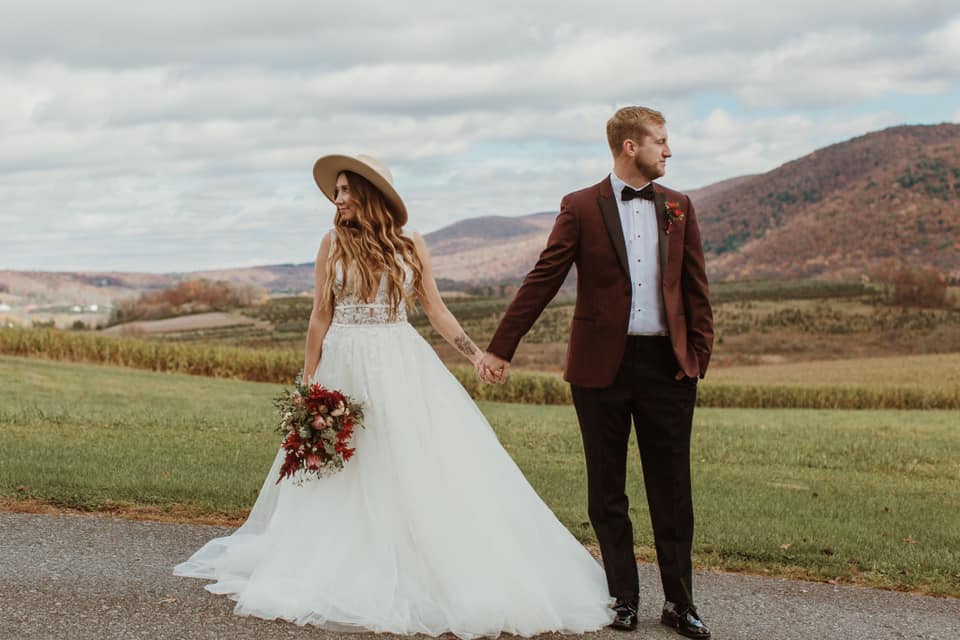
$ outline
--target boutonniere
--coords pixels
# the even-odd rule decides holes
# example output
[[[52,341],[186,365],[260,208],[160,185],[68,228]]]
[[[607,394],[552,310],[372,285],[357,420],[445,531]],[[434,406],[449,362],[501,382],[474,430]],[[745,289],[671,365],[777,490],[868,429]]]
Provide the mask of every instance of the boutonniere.
[[[666,217],[665,232],[668,236],[671,233],[674,221],[679,222],[683,220],[685,216],[684,212],[680,208],[680,203],[676,201],[668,201],[665,203]]]

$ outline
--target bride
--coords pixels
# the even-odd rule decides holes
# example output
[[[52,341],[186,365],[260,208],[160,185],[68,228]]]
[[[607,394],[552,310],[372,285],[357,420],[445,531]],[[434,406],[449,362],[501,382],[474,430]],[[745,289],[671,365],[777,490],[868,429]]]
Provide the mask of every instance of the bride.
[[[284,451],[280,450],[246,522],[231,535],[211,540],[173,570],[176,575],[215,580],[205,589],[234,599],[236,614],[315,625],[331,630],[439,634],[450,632],[464,639],[508,633],[526,636],[547,632],[583,633],[608,625],[613,616],[603,570],[544,504],[500,444],[483,415],[425,341],[406,320],[406,307],[418,300],[435,329],[476,365],[482,355],[443,303],[434,279],[425,242],[418,234],[403,235],[407,212],[387,168],[368,156],[331,155],[317,160],[313,175],[322,192],[337,205],[334,227],[322,240],[316,260],[316,286],[305,351],[305,369],[314,381],[363,401],[366,428],[354,434],[355,455],[338,474],[297,485],[287,480],[275,484]]]

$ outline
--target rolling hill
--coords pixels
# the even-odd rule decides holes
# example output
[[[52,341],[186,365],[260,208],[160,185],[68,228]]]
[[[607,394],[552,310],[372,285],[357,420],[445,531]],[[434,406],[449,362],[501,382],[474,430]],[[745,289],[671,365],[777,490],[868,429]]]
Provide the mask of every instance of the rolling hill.
[[[885,262],[894,261],[913,266],[932,266],[960,278],[960,125],[896,126],[824,148],[765,173],[734,178],[688,192],[697,208],[710,276],[718,280],[797,277],[856,278]],[[519,279],[534,262],[552,222],[552,214],[536,214],[522,218],[502,219],[491,217],[462,222],[427,236],[439,275],[458,280],[497,282]]]
[[[723,279],[821,277],[856,277],[887,260],[960,274],[960,125],[943,124],[928,126],[900,126],[876,132],[824,148],[768,172],[740,180],[734,188],[702,193],[696,201],[710,272]]]
[[[697,207],[711,278],[721,280],[767,278],[855,278],[886,262],[935,267],[958,279],[960,273],[960,124],[897,126],[828,146],[762,174],[736,177],[688,192]],[[0,302],[8,304],[43,303],[104,303],[151,289],[167,287],[179,281],[201,277],[259,286],[274,293],[294,293],[312,291],[313,263],[304,263],[196,272],[161,274],[123,273],[73,273],[0,271]],[[535,262],[553,222],[555,212],[542,212],[520,217],[487,216],[460,221],[425,236],[438,278],[464,283],[488,284],[518,281]]]

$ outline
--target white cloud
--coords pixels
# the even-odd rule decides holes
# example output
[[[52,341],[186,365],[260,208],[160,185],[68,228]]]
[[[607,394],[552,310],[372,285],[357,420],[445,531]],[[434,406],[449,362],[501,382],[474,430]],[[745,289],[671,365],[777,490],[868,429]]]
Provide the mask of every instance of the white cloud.
[[[765,172],[836,141],[849,139],[866,132],[901,124],[895,113],[887,112],[872,113],[848,118],[817,118],[807,115],[796,114],[766,117],[737,117],[719,108],[700,121],[693,121],[671,134],[673,150],[682,180],[681,187],[704,186],[718,179],[712,168],[719,164],[724,167],[727,177]]]
[[[942,56],[954,66],[960,63],[960,17],[956,17],[939,28],[929,32],[924,39],[925,46],[933,53]]]
[[[154,4],[102,2],[0,1],[5,17],[0,26],[0,267],[178,269],[246,264],[253,256],[278,261],[310,260],[331,210],[312,184],[310,168],[317,155],[339,151],[371,152],[389,163],[412,210],[412,224],[426,231],[471,215],[516,214],[555,208],[561,194],[598,180],[610,166],[603,125],[616,106],[648,103],[665,111],[675,153],[666,182],[684,189],[740,174],[766,171],[820,146],[918,117],[897,104],[884,108],[885,95],[909,99],[960,92],[960,15],[938,0],[850,2],[812,7],[809,2],[679,2],[638,9],[634,2],[616,1],[599,10],[584,3],[548,1],[482,3],[468,6],[436,0],[393,4],[363,0],[334,5],[279,0],[270,6],[249,0]]]

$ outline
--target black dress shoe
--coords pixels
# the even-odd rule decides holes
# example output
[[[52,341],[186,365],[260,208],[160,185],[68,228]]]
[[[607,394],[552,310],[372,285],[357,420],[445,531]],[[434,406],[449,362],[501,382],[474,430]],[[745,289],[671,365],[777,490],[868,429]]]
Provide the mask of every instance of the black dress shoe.
[[[703,623],[693,605],[682,606],[668,601],[664,605],[661,616],[661,622],[665,625],[674,629],[680,634],[687,637],[706,640],[711,637],[710,631]]]
[[[631,631],[636,629],[638,622],[638,614],[636,605],[617,600],[611,608],[615,611],[615,618],[609,626],[614,629],[626,631]]]

